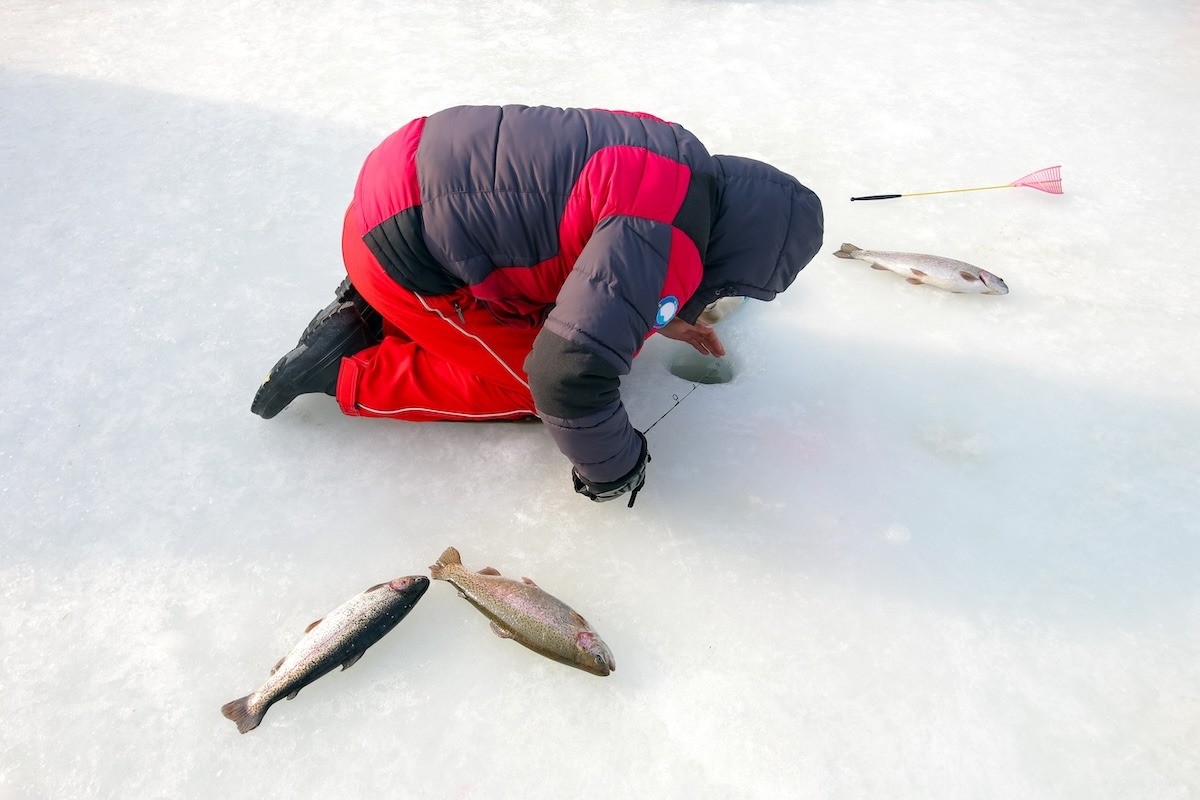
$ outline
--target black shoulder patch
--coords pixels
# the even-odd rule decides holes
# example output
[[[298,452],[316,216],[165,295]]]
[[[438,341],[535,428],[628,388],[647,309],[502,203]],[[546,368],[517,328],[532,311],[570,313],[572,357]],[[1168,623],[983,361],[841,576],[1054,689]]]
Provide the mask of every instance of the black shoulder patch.
[[[543,328],[536,338],[531,352],[524,363],[533,397],[539,412],[564,419],[580,418],[603,408],[619,397],[619,379],[616,368],[608,361],[584,347]]]
[[[364,238],[364,242],[389,276],[406,289],[420,294],[438,295],[451,293],[465,284],[452,276],[433,258],[425,244],[422,229],[422,208],[418,205],[404,210],[380,223],[369,231]]]
[[[685,233],[695,243],[703,264],[706,256],[716,201],[716,180],[710,174],[693,172],[683,202],[671,224]]]

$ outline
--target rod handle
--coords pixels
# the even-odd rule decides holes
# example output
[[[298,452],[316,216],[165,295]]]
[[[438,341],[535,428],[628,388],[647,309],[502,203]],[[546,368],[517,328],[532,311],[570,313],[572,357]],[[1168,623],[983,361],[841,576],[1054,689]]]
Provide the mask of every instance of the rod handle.
[[[884,194],[882,195],[878,195],[855,197],[850,198],[851,201],[870,200],[890,199],[902,197],[902,194]]]

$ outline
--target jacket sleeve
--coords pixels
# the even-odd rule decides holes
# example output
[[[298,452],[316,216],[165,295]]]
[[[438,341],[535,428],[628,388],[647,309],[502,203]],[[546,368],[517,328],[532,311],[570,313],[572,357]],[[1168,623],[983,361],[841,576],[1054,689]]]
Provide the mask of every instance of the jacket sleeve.
[[[666,283],[672,237],[671,226],[639,217],[615,216],[602,220],[583,249],[524,365],[539,414],[558,446],[585,480],[602,483],[620,480],[636,467],[642,444],[631,424],[619,394],[619,378],[631,370],[632,360],[653,328],[661,291]]]

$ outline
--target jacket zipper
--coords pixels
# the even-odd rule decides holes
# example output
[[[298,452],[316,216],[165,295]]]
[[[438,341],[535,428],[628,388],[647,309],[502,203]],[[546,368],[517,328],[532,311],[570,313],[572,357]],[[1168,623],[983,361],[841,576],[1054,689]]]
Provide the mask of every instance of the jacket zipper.
[[[453,301],[453,306],[456,313],[462,325],[465,326],[465,317],[461,308],[457,301]]]

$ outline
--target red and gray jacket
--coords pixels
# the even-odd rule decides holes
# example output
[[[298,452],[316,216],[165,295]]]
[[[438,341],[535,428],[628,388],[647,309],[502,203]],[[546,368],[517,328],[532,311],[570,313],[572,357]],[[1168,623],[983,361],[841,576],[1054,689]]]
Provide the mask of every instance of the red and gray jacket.
[[[585,479],[600,484],[621,479],[635,467],[641,447],[620,400],[619,383],[647,336],[677,316],[693,324],[705,306],[722,296],[742,295],[768,301],[787,288],[822,245],[823,219],[819,198],[795,179],[766,164],[744,158],[710,155],[698,139],[684,128],[646,114],[542,107],[455,107],[411,122],[385,140],[366,160],[355,190],[358,230],[384,270],[401,285],[417,294],[444,295],[466,286],[501,321],[514,326],[542,326],[524,366],[538,411],[559,447]]]

